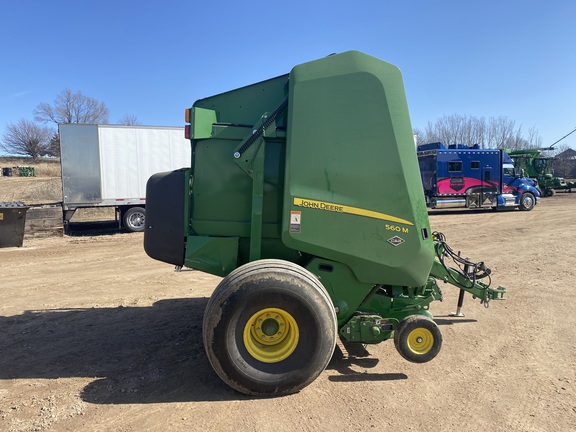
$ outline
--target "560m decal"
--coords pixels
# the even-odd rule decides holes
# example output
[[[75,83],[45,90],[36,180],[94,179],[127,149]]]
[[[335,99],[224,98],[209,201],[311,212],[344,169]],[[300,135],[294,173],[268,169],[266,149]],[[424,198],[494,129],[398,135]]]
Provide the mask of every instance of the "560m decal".
[[[310,208],[333,212],[343,213],[361,216],[393,222],[411,226],[415,225],[407,220],[390,215],[370,210],[333,203],[294,197],[293,202],[294,205],[299,207]]]

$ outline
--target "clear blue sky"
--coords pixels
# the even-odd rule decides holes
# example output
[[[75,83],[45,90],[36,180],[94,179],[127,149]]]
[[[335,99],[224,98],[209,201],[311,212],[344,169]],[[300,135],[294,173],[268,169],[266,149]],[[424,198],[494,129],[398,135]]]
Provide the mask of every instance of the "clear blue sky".
[[[25,118],[33,121],[33,110],[41,102],[50,103],[66,87],[106,103],[110,111],[110,122],[115,123],[125,114],[135,115],[145,125],[184,125],[183,111],[198,99],[289,72],[294,65],[350,49],[359,50],[399,66],[403,73],[413,127],[421,129],[444,115],[458,114],[482,117],[505,116],[522,126],[524,133],[534,126],[546,144],[551,144],[576,127],[576,0],[509,0],[460,1],[389,0],[275,1],[227,0],[210,2],[165,0],[134,1],[120,0],[4,0],[0,12],[0,136],[4,134],[6,125]],[[576,148],[576,133],[562,142]]]

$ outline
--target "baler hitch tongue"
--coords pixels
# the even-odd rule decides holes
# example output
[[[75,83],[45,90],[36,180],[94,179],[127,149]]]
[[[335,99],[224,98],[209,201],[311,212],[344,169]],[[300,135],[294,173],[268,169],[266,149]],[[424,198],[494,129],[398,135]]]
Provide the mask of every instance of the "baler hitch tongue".
[[[433,232],[433,238],[435,243],[436,255],[437,260],[433,264],[431,275],[447,283],[450,283],[462,290],[459,300],[459,307],[460,309],[464,291],[470,292],[474,298],[479,298],[484,305],[488,308],[490,300],[504,300],[504,295],[507,291],[506,287],[490,288],[491,276],[491,270],[482,262],[475,263],[457,253],[449,247],[443,234],[438,232]],[[455,268],[449,267],[446,262],[447,257],[455,264]],[[486,278],[486,282],[480,281]]]
[[[495,289],[491,288],[488,288],[488,293],[487,300],[505,300],[505,299],[504,295],[507,291],[506,287],[500,286],[499,287]]]
[[[481,304],[483,304],[485,308],[488,308],[491,300],[505,300],[504,295],[507,291],[506,287],[499,286],[497,289],[487,288],[486,293],[486,297],[481,300]]]

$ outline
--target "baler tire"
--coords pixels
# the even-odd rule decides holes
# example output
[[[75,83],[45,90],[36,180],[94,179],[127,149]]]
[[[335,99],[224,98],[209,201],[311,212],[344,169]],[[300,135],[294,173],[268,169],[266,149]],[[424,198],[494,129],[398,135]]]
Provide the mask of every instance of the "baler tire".
[[[290,262],[278,260],[260,260],[241,266],[223,279],[212,295],[206,307],[203,323],[203,340],[206,353],[215,372],[228,385],[241,393],[257,396],[285,395],[295,393],[313,382],[326,367],[331,359],[336,345],[337,323],[333,304],[326,290],[315,276],[307,270]],[[262,328],[256,323],[263,323]]]
[[[124,212],[122,220],[124,226],[128,231],[133,232],[143,232],[145,228],[145,209],[141,207],[132,207]]]
[[[436,323],[431,319],[427,317],[419,315],[410,315],[400,322],[394,334],[394,341],[396,349],[402,357],[411,362],[418,363],[424,363],[429,361],[436,357],[441,348],[442,342],[442,335]]]
[[[532,193],[528,192],[524,192],[520,197],[519,208],[520,210],[525,211],[529,211],[533,209],[536,204],[536,199],[534,195]]]

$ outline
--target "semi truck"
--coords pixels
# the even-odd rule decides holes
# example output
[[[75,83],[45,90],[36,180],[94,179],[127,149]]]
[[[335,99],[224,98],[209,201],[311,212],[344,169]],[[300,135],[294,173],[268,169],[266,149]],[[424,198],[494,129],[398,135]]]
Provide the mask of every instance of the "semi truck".
[[[513,161],[505,151],[500,149],[480,149],[478,145],[469,146],[462,144],[446,146],[440,142],[418,145],[417,150],[418,159],[427,206],[433,209],[449,208],[490,209],[518,208],[524,211],[531,211],[539,201],[540,195],[533,180],[524,177],[515,170]]]
[[[463,258],[448,246],[445,236],[430,229],[401,73],[397,67],[363,53],[351,51],[296,65],[288,74],[195,101],[186,112],[186,132],[193,150],[189,168],[154,174],[148,181],[144,249],[149,256],[177,267],[186,267],[223,277],[207,303],[202,324],[202,336],[207,357],[217,375],[232,388],[248,395],[273,396],[298,392],[314,381],[329,363],[339,337],[345,346],[359,347],[392,339],[399,354],[410,362],[427,363],[439,354],[443,338],[430,310],[430,303],[443,297],[438,281],[446,282],[480,300],[485,306],[503,298],[506,288],[492,286],[489,266]]]
[[[190,142],[184,138],[184,127],[129,126],[102,124],[59,124],[63,201],[63,217],[65,229],[77,209],[97,207],[114,207],[116,217],[122,227],[131,232],[139,232],[144,230],[146,201],[145,197],[146,183],[150,176],[159,171],[178,169],[190,164]]]

